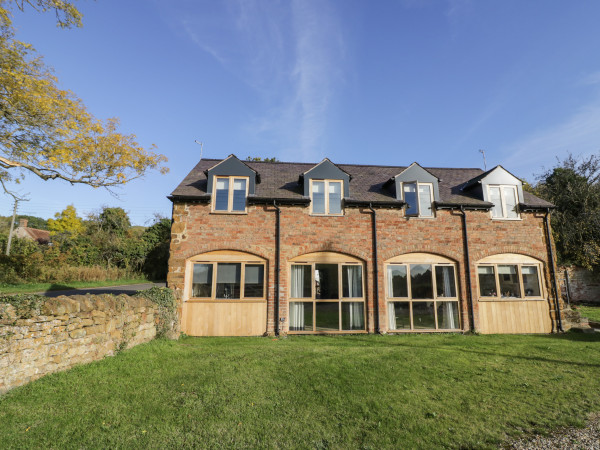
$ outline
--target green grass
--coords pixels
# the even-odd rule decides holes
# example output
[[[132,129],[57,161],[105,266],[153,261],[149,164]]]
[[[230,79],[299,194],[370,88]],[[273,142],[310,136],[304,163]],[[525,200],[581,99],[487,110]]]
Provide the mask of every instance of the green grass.
[[[594,321],[599,322],[600,322],[600,306],[577,306],[577,310],[581,315],[582,316]]]
[[[36,283],[12,284],[8,284],[0,283],[0,294],[33,293],[51,291],[72,289],[93,287],[114,286],[145,283],[150,282],[146,279],[142,278],[136,279],[128,279],[104,281],[79,281],[55,283]]]
[[[3,448],[317,448],[492,448],[524,432],[543,432],[559,426],[582,425],[588,413],[600,408],[600,335],[568,333],[563,335],[521,336],[406,335],[398,336],[298,336],[285,339],[255,338],[183,338],[178,341],[158,340],[95,363],[43,378],[0,397],[0,435]]]

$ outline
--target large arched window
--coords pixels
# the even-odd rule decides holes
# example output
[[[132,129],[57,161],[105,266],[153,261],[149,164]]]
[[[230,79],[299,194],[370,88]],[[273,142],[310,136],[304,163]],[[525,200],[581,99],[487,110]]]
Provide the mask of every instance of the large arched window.
[[[317,252],[304,255],[293,259],[290,264],[289,327],[289,332],[328,332],[365,331],[365,294],[363,272],[363,263],[358,259],[340,253],[324,252]]]
[[[516,254],[497,254],[485,258],[477,262],[478,288],[479,298],[483,300],[532,300],[545,298],[543,286],[543,273],[541,261],[528,256]]]
[[[266,300],[266,261],[254,255],[237,251],[214,251],[195,256],[189,259],[186,269],[186,299],[191,300]]]
[[[421,253],[412,253],[393,258],[385,262],[386,297],[388,316],[388,331],[397,331],[456,330],[460,328],[456,264],[451,260],[437,255]]]

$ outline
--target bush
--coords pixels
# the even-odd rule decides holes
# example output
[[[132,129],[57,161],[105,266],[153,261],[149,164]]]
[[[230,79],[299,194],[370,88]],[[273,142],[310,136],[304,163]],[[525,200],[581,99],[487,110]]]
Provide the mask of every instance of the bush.
[[[164,287],[153,287],[149,289],[137,292],[136,295],[146,298],[158,306],[158,322],[156,325],[157,333],[157,337],[164,337],[173,338],[177,336],[178,322],[176,303],[175,298],[171,289]]]

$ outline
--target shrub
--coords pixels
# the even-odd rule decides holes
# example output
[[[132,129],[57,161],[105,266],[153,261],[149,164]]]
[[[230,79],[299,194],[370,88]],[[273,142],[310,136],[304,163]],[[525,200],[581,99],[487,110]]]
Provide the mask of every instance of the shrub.
[[[137,292],[136,295],[146,298],[158,306],[158,322],[156,325],[157,333],[157,337],[163,337],[173,338],[177,336],[178,322],[176,303],[175,298],[171,289],[164,287],[153,287],[149,289]]]

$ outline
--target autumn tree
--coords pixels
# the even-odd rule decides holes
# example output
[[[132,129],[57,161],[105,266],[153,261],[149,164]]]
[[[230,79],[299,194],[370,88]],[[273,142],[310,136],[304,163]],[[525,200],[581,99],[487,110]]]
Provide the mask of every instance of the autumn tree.
[[[82,219],[77,216],[76,208],[72,205],[68,205],[62,212],[55,214],[55,219],[48,219],[48,228],[52,235],[61,234],[66,234],[70,236],[75,236],[81,233],[84,229],[84,225]]]
[[[115,118],[102,121],[95,118],[74,93],[59,88],[57,78],[31,45],[17,40],[11,20],[10,6],[23,10],[28,5],[42,11],[54,11],[59,27],[81,26],[81,14],[71,2],[60,0],[16,0],[10,3],[5,0],[0,0],[0,181],[19,180],[29,173],[46,180],[59,178],[72,183],[81,183],[96,187],[109,187],[117,186],[144,175],[148,170],[157,169],[164,173],[166,158],[153,152],[154,148],[146,149],[136,142],[136,137],[119,132],[119,121]]]

